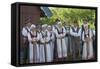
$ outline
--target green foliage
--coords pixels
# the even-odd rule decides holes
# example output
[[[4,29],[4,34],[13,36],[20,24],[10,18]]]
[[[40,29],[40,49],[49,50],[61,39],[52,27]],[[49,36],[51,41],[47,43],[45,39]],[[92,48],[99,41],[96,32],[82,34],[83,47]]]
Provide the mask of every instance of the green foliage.
[[[44,17],[40,19],[40,23],[44,24],[47,23],[45,24],[50,24],[50,25],[55,23],[55,21],[57,18],[61,20],[63,24],[63,22],[66,22],[68,24],[72,24],[74,20],[78,20],[79,24],[80,25],[81,25],[84,18],[88,20],[91,24],[91,22],[94,22],[95,18],[95,10],[89,9],[83,9],[69,8],[59,8],[53,7],[49,7],[51,11],[53,14],[54,15],[49,18],[45,17]]]

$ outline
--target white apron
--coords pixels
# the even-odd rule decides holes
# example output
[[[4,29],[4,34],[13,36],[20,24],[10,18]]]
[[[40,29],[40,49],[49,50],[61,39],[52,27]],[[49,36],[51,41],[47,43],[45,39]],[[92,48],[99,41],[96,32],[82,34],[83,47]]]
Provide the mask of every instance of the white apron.
[[[39,46],[36,42],[35,46],[32,42],[32,38],[33,40],[34,38],[38,40],[39,38],[39,37],[38,33],[36,37],[32,37],[30,33],[28,34],[29,46],[29,62],[31,63],[35,63],[39,62],[40,58],[39,60]]]
[[[42,36],[45,36],[42,38],[43,46],[44,44],[45,54],[45,62],[51,62],[51,50],[50,39],[49,32],[48,31],[44,31],[44,35],[42,31]]]
[[[54,43],[55,41],[54,34],[55,33],[51,32],[52,35],[50,36],[51,42],[50,42],[51,54],[51,61],[53,61],[54,57]]]
[[[40,34],[40,63],[46,62],[45,61],[45,50],[46,52],[44,45],[45,47],[44,42],[45,42],[43,36],[42,35],[42,31]]]
[[[57,29],[56,32],[57,42],[57,46],[58,58],[67,57],[67,49],[65,36],[66,34],[64,27],[62,31],[64,33],[59,34]],[[63,36],[63,38],[59,38],[62,37]]]
[[[54,49],[54,35],[52,31],[49,32],[48,30],[47,33],[48,37],[47,38],[49,42],[50,43],[46,44],[46,52],[47,54],[46,53],[47,58],[47,62],[52,62],[53,61]]]
[[[69,36],[65,36],[66,48],[67,52],[68,54],[68,50],[67,49],[68,49],[68,45],[69,41],[68,42],[69,37],[68,39]],[[69,27],[64,27],[65,29],[66,35],[68,33],[69,35],[70,29],[69,31]],[[69,46],[70,46],[70,45],[69,44]],[[70,50],[70,47],[69,48]]]
[[[89,32],[89,36],[91,39],[92,40],[88,41],[88,45],[85,41],[83,45],[83,48],[82,59],[85,60],[93,58],[93,45],[92,41],[93,43],[92,38],[92,33],[90,29]],[[85,38],[84,34],[85,34],[83,31],[82,38],[84,42],[85,39],[83,38]]]

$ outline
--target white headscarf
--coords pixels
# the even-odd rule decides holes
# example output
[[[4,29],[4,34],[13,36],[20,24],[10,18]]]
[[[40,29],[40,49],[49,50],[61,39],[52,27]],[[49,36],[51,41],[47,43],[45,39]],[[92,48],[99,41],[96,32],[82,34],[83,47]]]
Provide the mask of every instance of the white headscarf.
[[[59,24],[57,25],[62,24],[61,21],[56,24]]]
[[[49,25],[46,27],[51,28],[51,26]]]
[[[46,27],[47,27],[47,24],[45,24],[41,26],[43,27],[41,28]]]
[[[36,28],[36,27],[33,23],[30,28],[31,29]]]

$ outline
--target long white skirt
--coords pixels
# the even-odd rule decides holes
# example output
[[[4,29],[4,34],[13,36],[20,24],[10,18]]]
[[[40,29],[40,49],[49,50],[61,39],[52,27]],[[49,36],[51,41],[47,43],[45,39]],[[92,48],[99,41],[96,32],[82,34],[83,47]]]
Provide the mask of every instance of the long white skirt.
[[[66,55],[67,57],[68,51],[68,37],[65,37],[66,49],[66,53],[67,51]]]
[[[33,63],[34,59],[33,58],[34,54],[33,56],[33,44],[31,42],[29,45],[29,63]]]
[[[51,55],[51,61],[53,61],[54,55],[54,41],[51,41],[50,43]]]
[[[57,39],[57,46],[58,58],[67,57],[67,49],[66,42],[65,38],[61,39]]]
[[[40,44],[40,52],[39,50],[40,54],[40,63],[43,62],[45,62],[45,52],[44,45],[42,44]]]
[[[40,61],[40,57],[39,46],[37,43],[36,46],[34,47],[35,49],[34,50],[35,54],[34,52],[35,56],[34,54],[35,58],[35,63],[41,62]]]
[[[38,44],[34,45],[31,43],[30,42],[29,49],[29,62],[32,63],[36,63],[40,61],[39,52],[39,45]]]
[[[46,62],[51,62],[52,60],[52,53],[51,55],[52,51],[51,53],[51,47],[50,43],[49,43],[45,45],[46,47]]]
[[[85,44],[84,42],[83,48],[83,52],[82,59],[85,60],[93,58],[93,46],[92,41],[89,41],[89,47],[86,42]]]

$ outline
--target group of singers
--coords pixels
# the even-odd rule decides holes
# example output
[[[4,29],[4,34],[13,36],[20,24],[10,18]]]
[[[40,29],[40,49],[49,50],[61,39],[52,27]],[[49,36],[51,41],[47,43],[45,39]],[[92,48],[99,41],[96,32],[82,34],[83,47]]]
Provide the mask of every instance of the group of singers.
[[[90,28],[87,20],[83,20],[83,24],[80,28],[77,20],[74,20],[72,25],[71,26],[67,26],[65,23],[63,26],[61,20],[57,19],[54,25],[49,25],[45,24],[41,25],[35,25],[30,22],[27,22],[25,26],[23,28],[21,32],[23,37],[24,46],[23,51],[23,58],[25,59],[23,59],[25,63],[42,63],[49,62],[62,61],[66,61],[70,60],[71,57],[71,61],[83,60],[87,60],[95,58],[94,57],[94,52],[93,41],[95,41],[95,30],[94,30]]]

